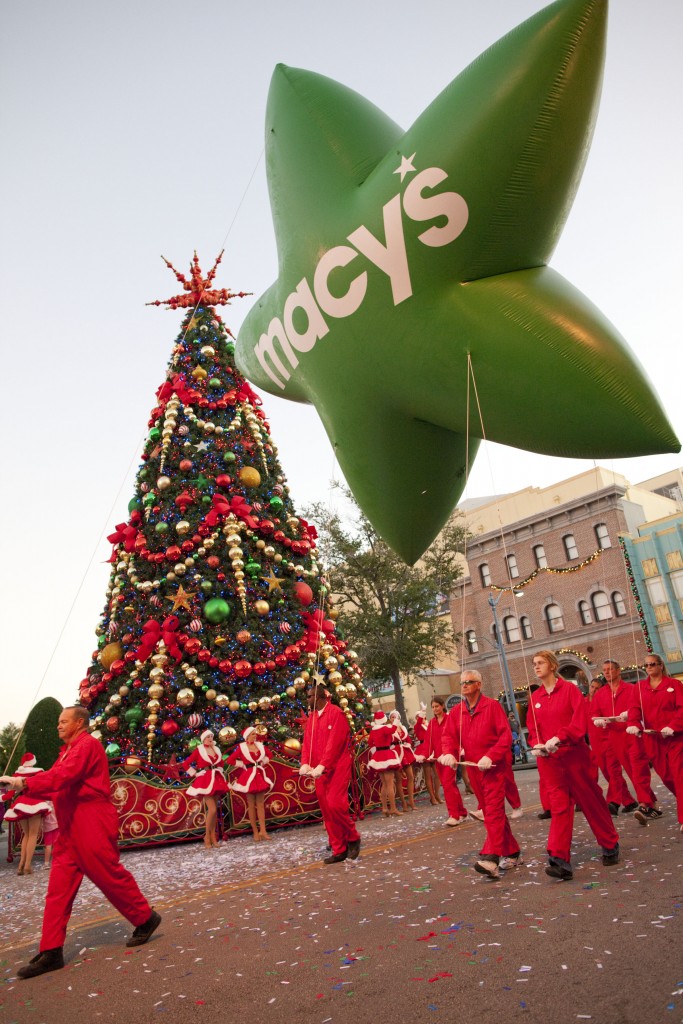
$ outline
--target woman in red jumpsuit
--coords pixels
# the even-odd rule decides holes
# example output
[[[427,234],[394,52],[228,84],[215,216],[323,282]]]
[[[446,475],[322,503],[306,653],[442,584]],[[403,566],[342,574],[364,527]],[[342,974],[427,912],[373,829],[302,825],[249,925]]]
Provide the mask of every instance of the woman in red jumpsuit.
[[[527,720],[530,741],[538,757],[544,756],[543,772],[551,814],[547,848],[549,860],[546,872],[549,876],[569,881],[573,876],[570,858],[575,804],[579,805],[602,850],[602,861],[605,866],[619,863],[619,839],[607,804],[595,779],[591,754],[585,738],[587,730],[586,704],[578,687],[556,675],[559,664],[553,652],[545,650],[533,655],[533,668],[540,685],[531,696]]]
[[[468,815],[457,787],[455,773],[453,769],[442,764],[438,760],[443,753],[442,740],[448,715],[445,706],[445,700],[439,696],[434,696],[431,705],[434,717],[429,722],[427,741],[428,758],[433,761],[442,786],[447,809],[449,816],[445,824],[455,827],[467,820]]]
[[[634,815],[642,826],[662,815],[651,787],[650,763],[665,785],[676,797],[679,826],[683,832],[683,685],[679,680],[666,676],[664,661],[657,655],[649,653],[644,664],[649,677],[634,686],[629,710],[627,731],[632,737],[631,760],[639,799],[645,795]]]

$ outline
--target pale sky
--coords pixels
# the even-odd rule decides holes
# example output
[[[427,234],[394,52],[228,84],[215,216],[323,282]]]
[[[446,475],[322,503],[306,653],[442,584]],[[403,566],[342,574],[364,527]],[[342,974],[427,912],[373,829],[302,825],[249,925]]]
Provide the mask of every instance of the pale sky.
[[[338,5],[318,0],[263,1],[246,6],[230,0],[207,0],[194,8],[179,0],[120,0],[116,3],[34,1],[1,5],[0,16],[0,163],[2,336],[6,367],[2,400],[3,452],[0,723],[22,720],[37,699],[49,695],[70,703],[89,662],[109,574],[107,533],[125,518],[155,390],[161,382],[182,315],[144,304],[177,293],[177,282],[158,257],[161,252],[185,272],[195,247],[206,270],[224,244],[227,251],[216,284],[260,295],[276,277],[277,260],[262,157],[265,105],[272,70],[278,61],[326,74],[365,95],[405,128],[468,63],[504,33],[545,5],[539,0],[421,0],[346,0]],[[683,162],[681,136],[683,5],[679,0],[612,0],[604,88],[596,133],[581,187],[551,265],[585,293],[616,325],[647,370],[679,437],[683,437],[681,402],[681,259]],[[339,473],[315,410],[264,396],[273,436],[297,506],[329,498],[329,481]],[[591,467],[590,462],[549,458],[490,445],[478,456],[465,497],[546,485]],[[624,460],[607,464],[634,483],[681,464],[681,455]],[[525,400],[550,424],[553,399],[535,393],[532,379]],[[235,335],[253,300],[243,298],[222,313]]]

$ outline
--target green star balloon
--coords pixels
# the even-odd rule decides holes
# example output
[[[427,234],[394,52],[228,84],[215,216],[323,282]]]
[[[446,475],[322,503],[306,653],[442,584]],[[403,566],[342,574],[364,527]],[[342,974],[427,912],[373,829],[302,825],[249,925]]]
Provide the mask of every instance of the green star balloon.
[[[618,332],[580,292],[546,265],[558,240],[582,175],[596,118],[604,58],[608,0],[558,0],[500,40],[458,76],[405,132],[362,96],[325,77],[279,65],[274,72],[267,108],[267,166],[280,269],[279,279],[253,307],[238,336],[237,361],[244,374],[266,391],[316,406],[352,491],[381,536],[409,563],[415,561],[437,534],[459,499],[480,438],[551,455],[599,458],[677,451],[680,447],[646,376]]]

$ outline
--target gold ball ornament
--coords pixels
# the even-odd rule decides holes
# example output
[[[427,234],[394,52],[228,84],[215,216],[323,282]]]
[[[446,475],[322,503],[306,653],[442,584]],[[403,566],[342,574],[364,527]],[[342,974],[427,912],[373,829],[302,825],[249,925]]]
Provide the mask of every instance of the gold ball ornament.
[[[217,737],[220,745],[225,747],[234,745],[237,740],[237,733],[235,729],[229,725],[219,730]]]
[[[286,689],[286,693],[288,697],[293,698],[296,696],[297,691],[295,687],[293,686],[288,686]]]
[[[158,683],[154,683],[148,687],[148,694],[150,698],[158,701],[164,694],[164,687]]]
[[[334,685],[336,685],[342,682],[342,674],[338,671],[331,671],[328,676],[328,682]]]
[[[331,670],[337,668],[339,663],[337,658],[333,655],[329,655],[325,660],[324,664],[327,669]]]
[[[159,700],[155,699],[150,699],[147,704],[147,709],[151,712],[156,713],[160,708],[160,704]]]
[[[248,708],[250,711],[254,711],[258,709],[258,705],[256,701],[250,701],[248,704]]]
[[[142,761],[140,758],[133,756],[126,756],[122,765],[124,771],[130,775],[142,767]]]
[[[157,666],[150,670],[149,677],[152,682],[158,682],[164,679],[165,673],[163,667]]]
[[[114,662],[122,658],[124,653],[121,642],[115,641],[106,645],[99,654],[99,660],[104,669],[108,670]]]
[[[240,705],[239,701],[235,700],[230,700],[227,706],[231,712],[235,712],[239,711]]]
[[[130,692],[130,688],[126,685],[121,685],[123,686],[119,687],[118,693],[123,697],[127,696]]]
[[[218,695],[215,689],[209,688],[205,693],[205,699],[210,702],[217,700]]]
[[[243,467],[239,472],[238,476],[240,481],[245,487],[252,488],[257,488],[261,482],[261,476],[258,470],[252,467]]]
[[[179,706],[184,707],[189,707],[194,703],[195,695],[193,691],[184,687],[183,689],[179,690],[176,698]]]
[[[270,610],[270,604],[265,600],[257,600],[254,605],[255,610],[259,616],[263,617],[269,614]]]
[[[176,523],[175,528],[177,534],[183,536],[187,534],[190,530],[191,526],[189,522],[185,520],[181,520]]]
[[[221,708],[228,707],[230,703],[229,698],[224,694],[217,694],[215,698],[215,703],[217,707]]]
[[[171,479],[167,476],[163,475],[158,477],[156,484],[157,488],[162,491],[168,489],[171,485]]]
[[[300,752],[301,748],[301,744],[299,740],[293,737],[291,737],[284,741],[283,746],[286,751],[291,754],[296,754]]]
[[[122,703],[123,699],[121,695],[117,693],[118,694],[112,694],[109,699],[109,703],[115,707],[119,707]]]

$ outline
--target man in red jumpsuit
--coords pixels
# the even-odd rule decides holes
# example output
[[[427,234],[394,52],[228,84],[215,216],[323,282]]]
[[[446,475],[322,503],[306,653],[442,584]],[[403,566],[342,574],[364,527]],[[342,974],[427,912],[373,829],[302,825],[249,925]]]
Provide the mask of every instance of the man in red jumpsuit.
[[[160,915],[151,909],[130,872],[121,865],[117,843],[118,817],[110,796],[109,768],[106,755],[100,742],[88,733],[89,715],[85,708],[76,706],[63,709],[58,720],[58,733],[64,744],[53,767],[27,780],[11,779],[13,788],[22,789],[33,797],[43,797],[53,801],[59,826],[59,836],[55,844],[44,912],[40,951],[37,956],[17,972],[20,978],[29,978],[64,967],[63,946],[74,900],[84,876],[88,877],[114,906],[135,927],[127,946],[136,946],[146,943],[161,921]]]
[[[352,766],[352,759],[349,724],[342,709],[331,703],[324,688],[316,684],[308,688],[307,697],[310,712],[306,722],[302,747],[300,775],[314,777],[316,793],[329,839],[332,854],[323,860],[325,864],[335,864],[348,858],[355,859],[359,856],[361,840],[350,813],[348,795]]]
[[[499,702],[481,693],[482,678],[478,672],[466,670],[460,677],[464,700],[449,713],[442,736],[441,764],[454,769],[457,761],[463,759],[474,763],[469,768],[470,781],[483,812],[486,837],[474,870],[493,879],[500,878],[499,867],[512,868],[519,864],[520,848],[512,832],[505,813],[505,796],[512,737],[510,726],[505,713]]]
[[[639,805],[633,798],[624,779],[622,768],[635,785],[630,755],[631,742],[627,732],[627,717],[633,694],[633,685],[622,680],[619,663],[611,659],[604,662],[602,668],[606,683],[595,691],[588,708],[589,724],[589,737],[599,765],[608,781],[607,797],[611,813],[616,815],[621,804],[624,813],[632,813]]]
[[[553,652],[544,649],[533,656],[533,668],[540,685],[531,695],[527,717],[530,741],[537,755],[544,757],[543,768],[551,814],[547,847],[549,863],[545,873],[552,877],[569,881],[573,876],[570,857],[575,803],[579,805],[602,850],[602,861],[605,866],[619,863],[619,839],[609,809],[595,778],[590,751],[585,739],[587,730],[586,704],[578,687],[556,675],[559,664]]]
[[[649,821],[663,816],[651,786],[650,763],[666,787],[676,796],[679,824],[683,832],[683,683],[665,674],[665,666],[659,654],[648,654],[645,663],[648,678],[636,684],[633,689],[631,705],[629,709],[627,731],[632,737],[631,757],[640,805],[633,816],[645,827]]]

